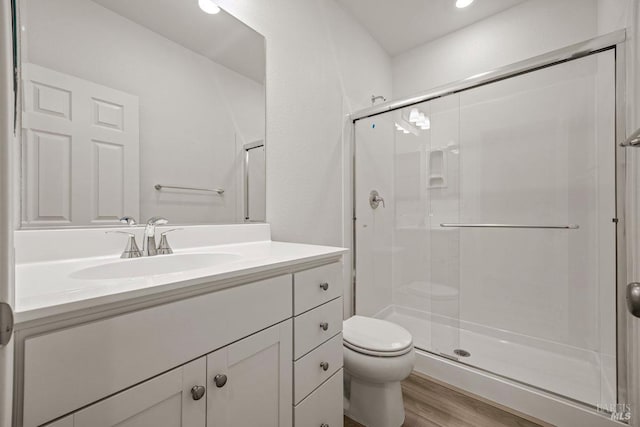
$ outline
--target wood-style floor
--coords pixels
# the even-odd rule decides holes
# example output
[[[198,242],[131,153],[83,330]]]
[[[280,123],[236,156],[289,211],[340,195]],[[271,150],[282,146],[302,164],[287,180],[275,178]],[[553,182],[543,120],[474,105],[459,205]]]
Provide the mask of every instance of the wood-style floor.
[[[484,402],[443,386],[424,377],[413,374],[402,383],[406,417],[403,427],[540,427],[541,425],[522,418]],[[345,416],[345,427],[365,427],[349,419]]]

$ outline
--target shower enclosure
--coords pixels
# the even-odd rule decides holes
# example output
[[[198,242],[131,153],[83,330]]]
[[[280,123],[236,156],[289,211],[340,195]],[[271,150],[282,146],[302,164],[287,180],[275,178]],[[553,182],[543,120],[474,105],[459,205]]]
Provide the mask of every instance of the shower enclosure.
[[[443,91],[354,116],[354,167],[355,313],[390,320],[411,331],[416,348],[543,391],[593,407],[618,402],[617,338],[616,329],[619,271],[621,214],[619,209],[621,148],[617,146],[616,49],[614,45],[575,52],[565,51],[485,77],[478,77]],[[385,204],[371,200],[374,189]]]

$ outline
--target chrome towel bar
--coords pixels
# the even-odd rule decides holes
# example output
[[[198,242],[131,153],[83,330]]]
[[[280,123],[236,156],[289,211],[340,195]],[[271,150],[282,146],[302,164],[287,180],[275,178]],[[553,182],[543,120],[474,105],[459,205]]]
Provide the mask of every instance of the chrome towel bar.
[[[224,189],[216,188],[212,189],[202,188],[191,187],[177,186],[164,185],[160,184],[155,184],[154,188],[159,191],[163,189],[175,189],[193,191],[212,192],[221,195],[223,194],[225,190]]]
[[[465,228],[509,228],[532,229],[579,229],[579,225],[574,224],[562,225],[539,225],[517,224],[490,224],[468,223],[442,223],[439,227],[448,228],[452,227]]]

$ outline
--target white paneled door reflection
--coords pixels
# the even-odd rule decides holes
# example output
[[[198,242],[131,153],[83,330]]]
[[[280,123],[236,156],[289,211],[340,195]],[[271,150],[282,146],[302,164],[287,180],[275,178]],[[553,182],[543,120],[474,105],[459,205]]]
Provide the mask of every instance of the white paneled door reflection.
[[[357,313],[387,318],[411,330],[418,347],[591,405],[616,402],[616,237],[615,128],[615,52],[609,50],[356,122],[356,201]],[[372,212],[365,203],[369,188],[386,189],[387,212]],[[542,226],[538,228],[445,227],[440,224],[512,224]],[[389,274],[372,274],[359,268],[368,265],[386,269]],[[414,120],[423,114],[428,120],[428,126]],[[572,224],[578,228],[545,228]],[[387,222],[372,220],[386,214]]]
[[[24,131],[23,152],[23,225],[46,226],[62,225],[81,226],[117,223],[118,219],[125,215],[137,217],[139,212],[139,148],[138,97],[33,64],[23,64],[24,100],[22,123]]]

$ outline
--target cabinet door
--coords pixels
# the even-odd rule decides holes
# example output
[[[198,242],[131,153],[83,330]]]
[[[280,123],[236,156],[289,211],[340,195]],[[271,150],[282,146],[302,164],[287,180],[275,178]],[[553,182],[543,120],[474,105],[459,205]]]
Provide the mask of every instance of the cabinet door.
[[[206,399],[202,398],[196,400],[191,391],[194,386],[205,386],[206,376],[206,360],[204,357],[180,367],[79,411],[73,415],[73,427],[109,427],[113,426],[124,427],[201,427],[205,426],[206,410]]]
[[[244,339],[215,352],[207,356],[207,427],[230,427],[249,426],[272,427],[292,427],[292,321],[288,320]]]

